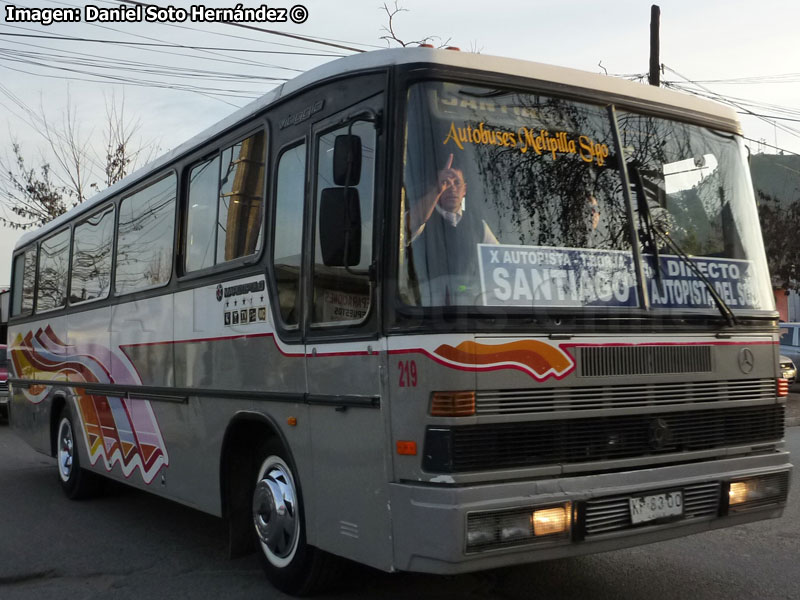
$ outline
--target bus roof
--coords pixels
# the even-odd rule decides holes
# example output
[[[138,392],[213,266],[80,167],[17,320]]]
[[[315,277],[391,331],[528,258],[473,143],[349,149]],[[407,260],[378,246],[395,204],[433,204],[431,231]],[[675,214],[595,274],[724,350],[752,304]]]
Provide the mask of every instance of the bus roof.
[[[738,118],[732,108],[690,95],[612,77],[574,69],[515,59],[464,52],[416,47],[379,50],[356,54],[329,62],[314,68],[279,86],[170,151],[42,227],[23,235],[17,243],[15,250],[56,229],[80,214],[88,212],[105,199],[145,178],[211,139],[258,113],[276,101],[313,84],[348,73],[406,64],[428,64],[432,66],[453,67],[526,78],[614,95],[651,104],[672,107],[706,115],[726,124],[731,131],[740,132]]]

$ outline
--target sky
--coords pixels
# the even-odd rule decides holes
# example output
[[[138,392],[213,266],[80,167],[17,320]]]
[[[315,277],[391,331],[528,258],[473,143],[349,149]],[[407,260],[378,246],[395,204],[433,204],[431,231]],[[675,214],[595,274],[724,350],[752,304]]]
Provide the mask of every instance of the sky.
[[[9,158],[12,141],[19,142],[29,166],[55,161],[40,133],[42,115],[57,129],[69,105],[74,113],[80,138],[97,149],[91,164],[99,180],[107,107],[124,100],[126,117],[140,121],[134,144],[149,148],[152,158],[168,151],[285,80],[318,65],[354,51],[220,23],[84,22],[87,4],[101,8],[120,7],[120,2],[109,0],[0,0],[0,157]],[[743,128],[751,152],[800,152],[800,50],[797,45],[800,3],[785,1],[735,1],[661,0],[660,59],[665,66],[663,82],[707,95],[720,95],[737,104]],[[409,43],[432,35],[435,46],[447,42],[466,51],[518,58],[631,78],[645,75],[649,65],[650,2],[609,0],[605,2],[520,0],[439,2],[431,0],[401,0],[393,22],[396,37]],[[253,26],[364,50],[386,47],[388,17],[381,1],[280,0],[267,6],[290,9],[300,1],[308,17],[301,23],[247,23]],[[80,8],[82,22],[49,24],[9,22],[8,5],[24,8]],[[12,249],[21,232],[0,226],[0,288],[9,282]],[[206,0],[203,7],[235,8],[236,1]],[[186,8],[199,1],[173,0],[173,7]],[[9,214],[4,200],[0,198],[0,215]],[[261,4],[251,0],[242,3],[250,8]]]

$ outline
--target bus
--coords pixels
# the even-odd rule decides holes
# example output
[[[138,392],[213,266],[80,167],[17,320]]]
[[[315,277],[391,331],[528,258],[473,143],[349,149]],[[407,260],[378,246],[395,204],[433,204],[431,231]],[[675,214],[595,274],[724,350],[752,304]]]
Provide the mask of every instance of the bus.
[[[256,551],[272,585],[294,594],[305,594],[329,582],[341,557],[383,570],[451,574],[612,550],[780,516],[786,503],[792,467],[783,441],[787,384],[778,371],[778,321],[740,126],[732,109],[702,99],[602,75],[528,62],[441,49],[403,48],[364,53],[324,64],[282,85],[181,146],[19,241],[14,251],[9,339],[12,428],[35,449],[56,458],[59,484],[70,499],[92,496],[107,477],[226,519],[230,554]]]

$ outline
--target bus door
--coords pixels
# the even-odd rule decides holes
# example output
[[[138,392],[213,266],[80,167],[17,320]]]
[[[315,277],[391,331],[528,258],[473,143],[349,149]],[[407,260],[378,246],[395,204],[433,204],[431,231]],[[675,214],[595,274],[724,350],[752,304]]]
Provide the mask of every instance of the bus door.
[[[309,218],[306,296],[306,359],[311,420],[314,475],[313,523],[308,524],[310,543],[380,568],[390,566],[389,546],[385,542],[390,534],[386,492],[387,468],[384,463],[386,432],[385,410],[381,396],[381,374],[386,355],[378,340],[374,245],[376,193],[379,169],[376,159],[381,133],[376,129],[377,116],[382,107],[383,95],[379,95],[314,124]]]

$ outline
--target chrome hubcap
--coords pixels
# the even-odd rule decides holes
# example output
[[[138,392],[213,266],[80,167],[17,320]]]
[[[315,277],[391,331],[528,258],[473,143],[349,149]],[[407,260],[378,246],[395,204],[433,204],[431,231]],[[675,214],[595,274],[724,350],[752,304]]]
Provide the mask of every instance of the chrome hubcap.
[[[257,534],[263,549],[268,559],[277,566],[283,566],[290,562],[296,549],[299,535],[299,519],[295,488],[288,468],[279,457],[271,457],[264,463],[261,476],[256,486],[253,499],[253,518]]]
[[[58,438],[59,442],[58,449],[58,460],[59,472],[61,479],[65,482],[69,480],[72,471],[74,454],[74,445],[72,429],[70,423],[67,419],[63,419],[60,425]]]

